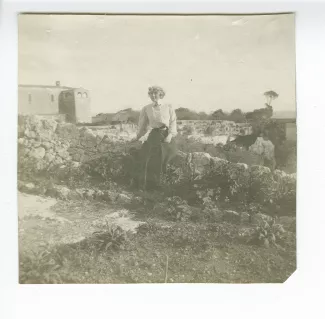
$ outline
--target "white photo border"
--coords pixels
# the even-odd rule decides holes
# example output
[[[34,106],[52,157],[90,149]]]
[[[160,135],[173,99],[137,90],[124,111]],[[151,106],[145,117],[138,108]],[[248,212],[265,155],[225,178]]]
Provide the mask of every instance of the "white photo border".
[[[2,122],[0,126],[1,152],[0,174],[1,178],[0,201],[1,206],[0,241],[1,250],[0,275],[0,317],[5,319],[14,318],[88,318],[92,316],[145,317],[160,317],[219,316],[227,318],[243,317],[252,318],[288,318],[298,316],[316,318],[324,317],[325,311],[322,304],[321,289],[324,282],[324,256],[322,227],[324,223],[325,210],[321,208],[321,195],[325,196],[325,181],[323,160],[325,156],[323,138],[325,131],[324,119],[325,53],[325,5],[323,1],[313,2],[278,2],[264,1],[254,2],[240,1],[232,2],[210,1],[146,1],[75,1],[5,1],[0,4],[0,46],[1,114]],[[170,13],[191,14],[273,13],[296,12],[297,118],[298,139],[297,204],[297,248],[298,270],[283,284],[258,284],[240,285],[218,284],[128,285],[18,285],[18,264],[17,165],[17,108],[18,58],[17,14],[21,12],[116,13]]]

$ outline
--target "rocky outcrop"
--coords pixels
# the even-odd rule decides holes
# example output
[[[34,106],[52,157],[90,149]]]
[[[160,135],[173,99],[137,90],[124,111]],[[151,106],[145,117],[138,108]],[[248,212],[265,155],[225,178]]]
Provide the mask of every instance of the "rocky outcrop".
[[[84,127],[79,127],[70,123],[59,123],[52,119],[47,119],[37,116],[19,116],[18,127],[18,163],[19,169],[34,169],[38,171],[47,170],[53,167],[60,167],[72,162],[75,167],[80,163],[86,162],[93,158],[99,157],[104,154],[112,150],[114,143],[118,142],[122,144],[134,137],[124,132],[113,135],[110,131],[107,135],[105,130],[94,130]]]
[[[252,128],[250,124],[246,123],[236,123],[232,121],[216,120],[178,120],[177,123],[178,127],[181,132],[189,126],[193,127],[193,129],[197,134],[204,135],[208,127],[211,132],[211,135],[217,136],[218,135],[248,135],[252,133]]]
[[[268,166],[272,169],[274,169],[276,163],[275,156],[275,147],[273,143],[270,140],[262,138],[263,137],[258,137],[255,142],[254,144],[249,147],[249,151],[260,156],[263,161],[264,166]]]
[[[211,136],[207,136],[196,134],[194,135],[190,135],[187,137],[189,140],[190,141],[194,141],[199,142],[203,144],[217,145],[220,144],[225,145],[227,142],[235,140],[234,139],[234,137],[230,137],[229,135],[223,135]]]
[[[198,189],[212,189],[214,192],[214,196],[235,202],[248,203],[257,203],[261,205],[270,213],[270,209],[274,215],[287,213],[290,215],[295,213],[296,191],[296,175],[283,172],[278,170],[272,171],[267,167],[255,165],[249,166],[242,163],[234,163],[215,157],[210,156],[208,153],[200,152],[188,153],[185,159],[184,156],[178,156],[174,164],[177,168],[181,170],[183,178],[191,181],[192,185]]]
[[[118,177],[126,173],[128,164],[127,157],[130,153],[125,149],[131,145],[121,134],[114,139],[103,130],[94,130],[87,127],[78,127],[69,123],[59,123],[51,119],[45,119],[35,116],[20,116],[18,130],[19,134],[18,145],[18,171],[44,172],[49,171],[57,176],[66,175],[66,168],[75,170],[78,180],[82,179],[86,166],[105,180]],[[235,163],[216,157],[204,152],[179,153],[172,163],[181,179],[185,179],[198,189],[212,189],[218,198],[235,201],[259,203],[265,207],[269,205],[276,213],[280,210],[295,210],[296,188],[296,174],[287,174],[279,170],[272,171],[267,167],[255,165],[249,166],[242,163]],[[51,190],[59,197],[79,196],[78,194],[66,195],[64,190]],[[129,202],[128,198],[123,195],[119,197],[119,201],[125,203]],[[88,191],[86,197],[94,198]],[[115,155],[111,156],[113,150]],[[110,157],[105,156],[109,153]]]

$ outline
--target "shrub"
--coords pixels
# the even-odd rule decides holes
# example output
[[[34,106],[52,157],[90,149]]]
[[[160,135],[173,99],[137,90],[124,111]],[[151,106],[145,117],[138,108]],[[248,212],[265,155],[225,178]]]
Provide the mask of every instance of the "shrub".
[[[208,172],[204,176],[199,184],[199,188],[202,189],[208,188],[218,191],[218,200],[223,201],[230,201],[233,203],[244,203],[246,202],[250,185],[249,181],[250,177],[249,170],[243,165],[239,164],[235,164],[227,162],[222,162],[213,168]]]
[[[185,125],[183,128],[183,132],[185,135],[189,135],[193,134],[194,130],[194,127],[189,125]]]
[[[272,198],[273,198],[276,191],[276,185],[273,179],[273,176],[269,168],[264,167],[260,166],[252,166],[250,170],[251,174],[249,194],[249,198],[251,202],[256,202],[262,204],[269,203]]]
[[[151,221],[148,221],[148,222],[141,224],[137,227],[137,234],[141,235],[145,235],[154,234],[161,230],[162,228],[160,225]]]
[[[275,147],[275,156],[277,167],[277,168],[285,171],[288,173],[294,173],[296,172],[297,152],[297,145],[296,141],[286,141],[282,143],[282,144]]]
[[[216,204],[216,200],[218,200],[218,194],[220,193],[220,189],[215,190],[209,189],[208,189],[201,191],[197,191],[197,196],[201,199],[202,203],[202,209],[200,213],[201,214],[200,219],[206,222],[221,222],[223,214],[217,206]]]
[[[57,270],[61,268],[67,260],[60,252],[57,248],[53,247],[48,247],[41,251],[30,251],[24,255],[20,255],[20,266],[19,279],[20,283],[36,283],[55,284],[59,284],[63,283],[62,278],[58,275]]]
[[[285,231],[282,225],[274,224],[274,223],[270,225],[266,221],[264,226],[257,226],[254,230],[254,232],[250,241],[250,243],[261,245],[268,247],[272,245],[278,248],[280,247],[278,243],[282,241],[283,240]]]
[[[174,221],[186,221],[190,219],[192,213],[191,208],[187,203],[186,201],[177,196],[173,196],[175,197],[167,198],[168,207],[166,211],[166,215],[169,216],[170,219]]]
[[[173,165],[169,165],[167,168],[166,174],[163,175],[161,179],[163,185],[168,188],[181,183],[186,179],[186,176],[184,171],[184,167],[176,167]]]
[[[110,250],[116,250],[123,249],[125,244],[127,241],[128,237],[128,233],[119,226],[114,224],[112,225],[107,225],[107,229],[105,231],[101,231],[93,233],[93,237],[88,240],[87,241],[87,247],[91,246],[95,247],[95,249],[100,251],[105,250],[105,251]]]
[[[168,220],[175,221],[187,221],[191,218],[192,214],[192,209],[188,204],[186,200],[184,200],[177,196],[172,196],[174,197],[168,197],[164,203],[156,204],[153,210],[157,214],[161,216],[159,217],[164,217]]]
[[[296,179],[292,176],[284,173],[280,171],[275,171],[273,175],[274,177],[274,186],[275,190],[273,193],[273,200],[274,204],[276,204],[278,208],[277,213],[281,215],[295,215],[296,211]]]
[[[212,135],[214,131],[214,127],[211,125],[207,127],[204,132],[205,135],[210,136]]]

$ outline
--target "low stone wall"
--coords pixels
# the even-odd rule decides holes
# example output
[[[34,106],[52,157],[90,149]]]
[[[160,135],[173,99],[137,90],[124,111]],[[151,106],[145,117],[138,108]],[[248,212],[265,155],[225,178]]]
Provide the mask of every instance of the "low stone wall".
[[[46,119],[35,116],[20,116],[19,120],[18,159],[18,174],[28,170],[45,172],[50,171],[59,176],[66,175],[65,171],[66,167],[78,169],[82,167],[89,169],[102,176],[104,180],[113,179],[124,174],[127,178],[127,171],[133,168],[128,166],[131,162],[126,159],[131,158],[129,136],[117,134],[113,136],[103,130],[95,130],[85,127],[79,127],[69,123],[59,123],[52,119]],[[186,196],[194,192],[196,197],[199,191],[211,190],[214,197],[224,201],[229,201],[245,203],[257,203],[265,207],[270,206],[273,210],[290,211],[291,216],[295,211],[296,187],[296,175],[282,172],[277,170],[272,172],[269,168],[256,165],[251,166],[241,163],[233,163],[221,158],[214,157],[204,152],[194,152],[184,153],[180,152],[171,166],[174,170],[172,180],[174,186],[180,185],[180,189]],[[118,154],[118,157],[105,156],[112,153]],[[84,174],[84,168],[78,174]]]
[[[38,116],[19,116],[18,123],[18,163],[20,167],[31,165],[39,170],[43,170],[53,166],[64,165],[68,162],[71,162],[78,167],[78,163],[88,161],[92,158],[106,153],[111,150],[115,143],[123,144],[133,138],[134,136],[128,132],[106,128],[100,129],[93,129],[86,127],[79,127],[73,124]]]
[[[185,130],[185,132],[188,127],[192,127],[194,132],[199,135],[204,135],[207,129],[209,129],[210,135],[215,136],[229,135],[232,136],[244,135],[248,135],[252,134],[252,126],[247,123],[236,123],[232,121],[212,120],[177,120],[177,124],[180,131],[181,132]]]

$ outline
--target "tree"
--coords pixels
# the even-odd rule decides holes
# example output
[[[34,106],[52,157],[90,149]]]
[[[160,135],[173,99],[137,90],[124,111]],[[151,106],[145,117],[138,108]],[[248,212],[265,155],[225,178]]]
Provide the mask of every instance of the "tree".
[[[199,119],[199,115],[195,112],[192,111],[187,108],[181,108],[183,107],[176,109],[175,111],[177,118],[177,119],[182,120],[197,120]]]
[[[176,109],[176,112],[183,113],[187,113],[191,111],[187,108],[179,107],[181,108]]]
[[[213,118],[211,119],[220,120],[226,120],[227,118],[227,114],[224,113],[222,109],[220,109],[216,110],[216,111],[212,113],[211,117]]]
[[[229,120],[232,121],[236,122],[237,123],[242,123],[246,121],[246,118],[244,113],[239,109],[234,109],[236,110],[233,110],[229,116]]]
[[[264,97],[265,95],[267,105],[271,106],[272,101],[277,98],[278,98],[279,95],[276,92],[271,90],[272,91],[268,91],[264,93]]]
[[[262,129],[263,133],[267,135],[267,136],[275,146],[278,146],[283,144],[283,143],[286,139],[285,128],[285,124],[272,119],[271,119],[264,123],[264,124]]]
[[[246,113],[246,120],[250,121],[251,122],[259,122],[264,121],[271,118],[273,114],[273,107],[269,105],[267,103],[265,108],[257,109],[256,109],[252,112],[250,112]]]
[[[200,120],[205,120],[209,119],[209,115],[204,112],[199,112],[198,115]]]

